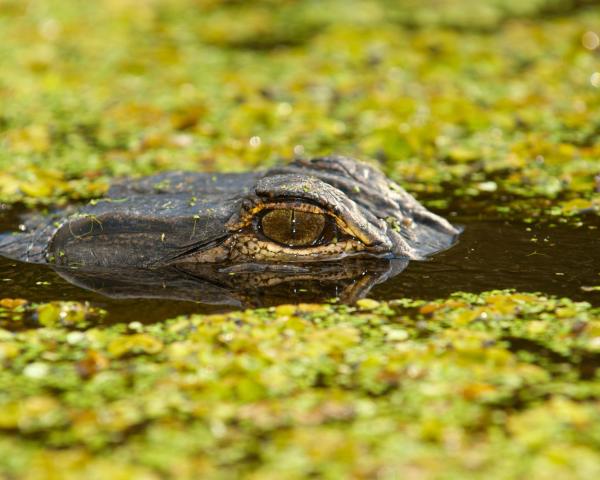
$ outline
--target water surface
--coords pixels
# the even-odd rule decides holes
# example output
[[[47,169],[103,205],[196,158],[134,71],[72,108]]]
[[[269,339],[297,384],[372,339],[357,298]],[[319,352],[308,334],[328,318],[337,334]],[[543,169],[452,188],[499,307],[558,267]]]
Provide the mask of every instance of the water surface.
[[[451,217],[453,222],[465,226],[457,245],[425,261],[373,263],[346,263],[343,268],[332,264],[319,271],[278,267],[265,271],[240,272],[233,269],[215,273],[203,268],[195,272],[158,273],[152,276],[134,272],[124,276],[116,271],[112,277],[78,272],[56,272],[47,266],[26,264],[0,258],[0,297],[24,298],[36,302],[59,300],[88,301],[109,311],[108,322],[139,320],[153,322],[181,314],[218,312],[247,307],[267,306],[293,302],[322,302],[337,296],[347,303],[365,295],[378,300],[390,300],[404,297],[430,299],[446,296],[455,291],[481,292],[486,290],[512,288],[522,291],[539,292],[600,304],[600,292],[585,291],[584,287],[600,285],[600,218],[591,215],[585,218],[582,226],[538,224],[483,219],[458,213]],[[19,211],[6,209],[0,212],[0,232],[17,228]]]

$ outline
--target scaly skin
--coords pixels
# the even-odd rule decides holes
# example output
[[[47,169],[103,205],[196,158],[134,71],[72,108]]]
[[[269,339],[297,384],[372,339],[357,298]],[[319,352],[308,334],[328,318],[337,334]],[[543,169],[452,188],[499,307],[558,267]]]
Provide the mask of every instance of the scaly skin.
[[[287,166],[256,173],[214,175],[191,173],[168,173],[136,180],[128,180],[114,185],[105,198],[93,201],[79,210],[68,209],[43,220],[30,221],[25,232],[0,239],[0,254],[23,261],[77,267],[81,269],[116,267],[156,268],[168,265],[196,263],[301,262],[329,261],[355,255],[411,259],[421,258],[452,245],[459,231],[442,218],[429,212],[412,197],[373,167],[346,157],[325,157],[308,161],[298,160]],[[294,246],[275,241],[262,234],[257,222],[261,213],[279,208],[323,216],[331,231],[329,235],[306,245]]]
[[[445,220],[429,212],[411,196],[371,166],[343,157],[329,157],[306,161],[298,160],[287,166],[254,173],[217,175],[174,172],[115,184],[106,196],[78,209],[71,207],[48,216],[31,218],[21,233],[0,235],[0,254],[20,261],[51,264],[58,274],[73,284],[115,298],[164,298],[236,306],[252,306],[275,303],[299,290],[351,302],[366,295],[373,286],[400,273],[411,259],[418,259],[452,245],[459,232]],[[268,213],[274,212],[276,221],[264,228]],[[305,236],[321,231],[318,235],[303,242]],[[279,237],[280,242],[270,238],[265,232]],[[284,239],[291,236],[295,239],[287,245]]]

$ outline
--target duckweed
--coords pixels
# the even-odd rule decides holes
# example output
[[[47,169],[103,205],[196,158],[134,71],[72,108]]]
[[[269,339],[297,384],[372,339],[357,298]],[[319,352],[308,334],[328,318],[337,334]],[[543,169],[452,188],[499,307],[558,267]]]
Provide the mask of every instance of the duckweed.
[[[94,2],[0,0],[0,202],[35,207],[100,198],[114,177],[145,175],[166,170],[237,171],[269,166],[286,158],[342,153],[370,160],[433,209],[475,211],[489,218],[509,216],[525,222],[558,221],[580,226],[600,211],[600,72],[600,9],[590,0],[390,1],[299,0],[239,2],[220,0],[98,0]],[[99,306],[71,301],[36,303],[15,297],[0,301],[0,478],[111,478],[122,479],[269,478],[579,479],[600,478],[600,310],[586,303],[534,293],[492,291],[478,294],[460,292],[436,301],[401,298],[387,303],[363,298],[355,306],[301,304],[215,315],[189,315],[145,326],[133,311],[129,324],[110,324]],[[599,285],[581,287],[594,296]]]
[[[100,308],[92,306],[87,302],[83,303],[71,301],[58,301],[39,304],[31,303],[24,299],[0,298],[0,327],[12,330],[36,326],[53,327],[60,326],[74,328],[83,328],[101,322],[107,312]]]
[[[600,311],[585,303],[527,293],[492,291],[477,295],[460,293],[432,302],[405,299],[386,303],[363,299],[355,307],[327,305],[290,305],[218,315],[191,315],[152,325],[94,326],[77,332],[58,324],[14,332],[3,330],[0,339],[0,406],[0,444],[5,455],[0,458],[0,473],[10,476],[77,478],[103,478],[118,471],[121,478],[240,478],[371,477],[394,478],[411,472],[422,478],[513,478],[526,475],[541,478],[550,473],[567,478],[595,478],[598,474],[599,418]]]
[[[104,0],[86,5],[70,0],[27,4],[11,0],[0,5],[0,33],[4,39],[0,59],[0,94],[4,102],[0,125],[0,200],[44,205],[100,196],[113,176],[149,174],[160,170],[245,170],[297,156],[344,153],[375,161],[395,180],[422,197],[438,194],[476,198],[493,192],[505,209],[541,216],[569,216],[584,211],[598,212],[598,135],[597,43],[600,14],[591,1],[497,0],[466,6],[463,0],[408,2],[358,0],[352,9],[341,0],[238,3],[190,0],[139,2]]]

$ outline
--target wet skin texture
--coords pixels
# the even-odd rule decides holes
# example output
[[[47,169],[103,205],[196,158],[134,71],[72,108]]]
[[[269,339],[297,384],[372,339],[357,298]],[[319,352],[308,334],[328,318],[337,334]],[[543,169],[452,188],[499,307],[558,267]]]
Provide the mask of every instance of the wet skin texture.
[[[71,207],[48,216],[34,216],[25,221],[22,233],[8,233],[0,236],[0,254],[19,261],[50,264],[59,275],[73,284],[113,298],[158,298],[237,306],[253,305],[264,291],[279,290],[328,292],[348,303],[366,295],[372,287],[400,273],[411,259],[418,259],[451,246],[460,232],[442,218],[428,211],[411,196],[371,166],[343,157],[329,157],[309,160],[298,160],[286,166],[262,172],[217,175],[173,172],[115,184],[106,196],[78,209]]]
[[[22,261],[88,269],[107,268],[159,268],[171,265],[200,264],[306,263],[328,261],[357,256],[387,258],[418,259],[451,246],[460,232],[445,220],[428,211],[411,196],[373,167],[346,157],[328,157],[299,161],[263,172],[219,175],[173,172],[115,184],[105,197],[77,210],[70,208],[45,218],[33,218],[25,223],[25,232],[0,236],[0,254]]]

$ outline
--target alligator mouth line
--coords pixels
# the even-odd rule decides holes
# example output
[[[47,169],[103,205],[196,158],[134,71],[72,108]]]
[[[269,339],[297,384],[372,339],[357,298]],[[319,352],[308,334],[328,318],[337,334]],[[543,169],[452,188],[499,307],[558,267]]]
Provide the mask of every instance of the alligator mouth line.
[[[217,239],[213,239],[209,241],[203,242],[199,242],[185,246],[183,246],[184,250],[179,253],[164,260],[159,261],[154,267],[161,267],[163,266],[177,263],[177,261],[191,256],[200,251],[216,248],[222,245],[229,237],[225,235]]]

